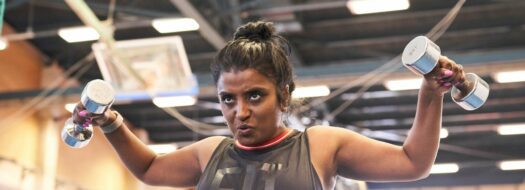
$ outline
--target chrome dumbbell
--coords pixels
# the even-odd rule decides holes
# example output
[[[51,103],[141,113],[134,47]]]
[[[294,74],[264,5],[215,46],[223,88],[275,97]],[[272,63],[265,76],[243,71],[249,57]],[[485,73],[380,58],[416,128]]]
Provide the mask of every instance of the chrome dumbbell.
[[[402,55],[402,61],[405,66],[416,74],[424,75],[432,71],[437,64],[441,54],[440,48],[433,42],[425,36],[418,36],[410,41],[405,48]],[[451,94],[453,101],[466,110],[474,110],[482,106],[487,100],[489,93],[489,85],[477,75],[473,73],[465,73],[465,83],[452,87]]]
[[[115,92],[110,84],[100,79],[96,79],[89,82],[85,87],[81,95],[81,103],[86,109],[89,113],[97,114],[101,114],[111,107],[112,103],[114,102]],[[87,145],[91,139],[93,135],[93,128],[91,124],[85,123],[78,123],[74,122],[73,118],[69,118],[65,123],[65,125],[61,133],[62,140],[69,146],[73,148],[81,148]]]

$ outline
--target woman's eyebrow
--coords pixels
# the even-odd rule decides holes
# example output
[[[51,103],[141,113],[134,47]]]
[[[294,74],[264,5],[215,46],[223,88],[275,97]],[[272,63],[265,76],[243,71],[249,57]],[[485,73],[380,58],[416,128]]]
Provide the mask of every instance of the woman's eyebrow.
[[[261,91],[268,91],[268,89],[267,88],[259,87],[255,87],[251,88],[250,87],[247,91],[246,89],[246,92]]]
[[[230,95],[231,93],[224,91],[222,91],[217,94],[220,96]]]

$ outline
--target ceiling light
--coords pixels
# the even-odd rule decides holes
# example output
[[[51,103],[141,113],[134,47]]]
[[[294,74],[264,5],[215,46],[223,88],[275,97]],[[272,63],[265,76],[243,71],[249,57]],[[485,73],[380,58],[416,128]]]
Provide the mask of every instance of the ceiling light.
[[[207,123],[211,123],[224,124],[226,121],[223,116],[213,116],[211,117],[205,117],[201,119],[201,121]]]
[[[297,87],[292,93],[292,98],[298,98],[317,97],[326,96],[330,94],[330,89],[325,85],[321,85],[319,86],[315,86],[301,87]]]
[[[188,106],[193,105],[197,102],[196,98],[191,96],[174,96],[170,97],[157,97],[153,98],[153,102],[156,106],[161,108],[172,107]]]
[[[1,39],[0,37],[0,50],[3,50],[7,48],[8,46],[8,40],[6,38],[2,37]]]
[[[66,103],[64,107],[65,109],[71,113],[73,113],[74,110],[77,104],[78,103]]]
[[[459,170],[459,166],[457,164],[453,163],[445,163],[443,164],[437,164],[433,165],[433,166],[430,172],[432,174],[440,174],[451,173],[455,173]]]
[[[509,124],[501,125],[497,128],[497,132],[501,135],[512,135],[525,134],[525,123],[518,123],[516,124]]]
[[[199,25],[194,19],[188,18],[163,18],[161,19],[154,19],[152,22],[152,26],[160,33],[170,33],[177,32],[190,31],[194,31],[199,29]]]
[[[496,82],[501,83],[507,83],[516,82],[525,81],[525,70],[519,70],[517,71],[510,71],[498,72],[492,75],[492,76]]]
[[[384,12],[403,10],[409,9],[410,5],[410,4],[408,0],[349,0],[346,5],[349,10],[354,14],[366,14]]]
[[[498,164],[498,167],[502,170],[521,170],[525,169],[525,160],[512,160],[508,161],[503,161]]]
[[[393,80],[389,80],[384,83],[384,85],[388,90],[393,91],[410,90],[419,89],[422,83],[422,79],[421,78],[417,78],[415,79],[407,79]]]
[[[448,137],[449,133],[447,129],[443,128],[441,128],[440,131],[440,138],[442,139]]]
[[[99,35],[97,31],[90,27],[82,26],[81,27],[77,27],[63,28],[59,29],[58,34],[61,38],[70,43],[81,42],[87,41],[98,40],[100,36]]]
[[[154,144],[152,145],[148,145],[148,147],[156,153],[159,154],[164,154],[172,152],[176,150],[177,150],[178,146],[175,144]]]

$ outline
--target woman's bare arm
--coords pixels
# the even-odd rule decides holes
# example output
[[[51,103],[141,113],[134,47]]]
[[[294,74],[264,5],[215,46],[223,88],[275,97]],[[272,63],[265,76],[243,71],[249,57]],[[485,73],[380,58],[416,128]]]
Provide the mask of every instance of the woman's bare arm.
[[[450,79],[451,82],[456,82],[463,79],[463,71],[458,69],[454,62],[444,57],[440,61],[440,67],[436,69],[434,75],[425,76],[424,82],[419,92],[416,115],[413,124],[403,145],[398,146],[365,137],[352,131],[340,128],[330,127],[326,127],[322,130],[313,130],[312,132],[322,133],[325,138],[331,138],[335,141],[332,147],[334,154],[333,161],[335,168],[337,174],[351,178],[369,181],[404,181],[420,179],[428,176],[430,170],[435,160],[439,144],[439,134],[441,126],[443,101],[443,96],[449,90],[450,85],[439,84],[435,78],[444,74],[445,70],[453,70],[456,72]]]
[[[225,137],[210,137],[202,140],[176,151],[163,155],[158,155],[150,149],[128,129],[124,122],[121,126],[114,131],[105,135],[108,140],[112,145],[120,158],[127,168],[140,180],[151,185],[159,185],[179,187],[193,186],[196,185],[203,170],[210,158],[213,151]],[[103,126],[108,123],[112,123],[116,118],[116,114],[111,111],[107,111],[103,114],[92,117],[94,125]],[[79,104],[74,114],[75,118],[78,122],[82,122],[86,117],[82,117],[78,116],[78,112],[84,108]]]

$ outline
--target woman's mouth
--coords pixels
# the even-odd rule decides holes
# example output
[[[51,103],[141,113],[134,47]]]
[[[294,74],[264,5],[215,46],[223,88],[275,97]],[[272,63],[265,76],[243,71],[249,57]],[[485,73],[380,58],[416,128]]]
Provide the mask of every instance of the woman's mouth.
[[[243,135],[248,135],[252,133],[253,131],[253,127],[246,125],[242,125],[238,127],[237,130],[239,134],[245,136]]]

